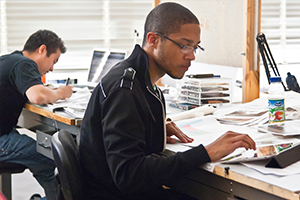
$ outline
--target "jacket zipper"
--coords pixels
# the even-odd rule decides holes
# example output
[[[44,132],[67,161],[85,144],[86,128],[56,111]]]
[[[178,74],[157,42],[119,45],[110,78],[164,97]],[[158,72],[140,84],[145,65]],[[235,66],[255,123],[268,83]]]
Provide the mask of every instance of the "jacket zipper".
[[[149,88],[149,86],[146,86],[147,89],[153,97],[154,96],[160,103],[162,108],[163,114],[163,121],[164,125],[163,123],[164,133],[164,144],[162,152],[163,151],[164,151],[166,147],[166,130],[165,117],[164,112],[165,114],[165,110],[162,102],[161,99],[158,98]],[[161,96],[159,89],[158,92],[159,90],[159,95]]]

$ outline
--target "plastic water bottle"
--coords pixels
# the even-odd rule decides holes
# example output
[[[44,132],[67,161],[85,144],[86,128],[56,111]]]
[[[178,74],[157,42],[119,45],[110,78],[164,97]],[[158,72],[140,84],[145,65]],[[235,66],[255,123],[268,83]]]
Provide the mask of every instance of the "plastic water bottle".
[[[273,123],[286,121],[285,120],[285,106],[284,89],[281,83],[281,77],[271,77],[270,80],[270,86],[268,92],[268,105],[269,119],[269,123]]]

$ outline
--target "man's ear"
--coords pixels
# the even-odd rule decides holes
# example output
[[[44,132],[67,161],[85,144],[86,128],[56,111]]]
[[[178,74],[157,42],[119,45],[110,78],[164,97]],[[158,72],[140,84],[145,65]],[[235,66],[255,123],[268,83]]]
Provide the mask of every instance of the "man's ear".
[[[39,54],[47,54],[47,50],[46,45],[45,46],[44,44],[40,46],[37,50]]]
[[[156,48],[158,44],[158,35],[152,32],[149,32],[147,35],[147,40],[148,44],[154,48]]]

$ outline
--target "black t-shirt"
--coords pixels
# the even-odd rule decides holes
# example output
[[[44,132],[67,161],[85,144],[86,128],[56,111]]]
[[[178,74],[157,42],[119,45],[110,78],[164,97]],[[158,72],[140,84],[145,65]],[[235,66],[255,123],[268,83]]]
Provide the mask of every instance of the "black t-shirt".
[[[0,57],[0,136],[7,134],[16,126],[20,114],[24,105],[28,100],[25,93],[31,86],[39,84],[43,84],[41,81],[41,75],[39,72],[37,64],[32,60],[26,57],[20,51],[16,51],[11,54],[5,55]]]

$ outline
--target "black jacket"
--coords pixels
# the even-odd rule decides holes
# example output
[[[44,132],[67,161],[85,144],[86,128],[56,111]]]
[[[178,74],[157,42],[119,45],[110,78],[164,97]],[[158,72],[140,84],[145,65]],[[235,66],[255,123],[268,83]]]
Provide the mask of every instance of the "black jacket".
[[[124,61],[118,64],[106,75],[94,90],[89,103],[82,125],[79,152],[79,159],[84,175],[86,190],[86,196],[93,199],[101,196],[106,199],[121,198],[129,198],[144,193],[152,193],[164,184],[166,185],[180,176],[202,164],[210,161],[208,154],[202,145],[191,150],[168,157],[161,157],[154,154],[164,150],[165,144],[165,107],[163,95],[159,89],[155,91],[151,84],[148,69],[148,55],[137,45],[134,51],[130,57]]]

